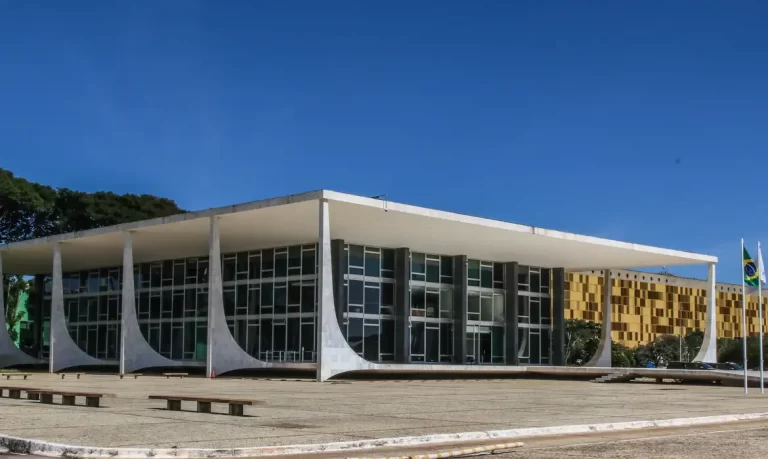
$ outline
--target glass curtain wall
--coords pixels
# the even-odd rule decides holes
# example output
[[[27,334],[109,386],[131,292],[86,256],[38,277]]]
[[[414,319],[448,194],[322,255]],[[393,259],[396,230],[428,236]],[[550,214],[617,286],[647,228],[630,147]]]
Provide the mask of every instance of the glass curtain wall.
[[[253,357],[268,361],[311,362],[316,361],[315,344],[317,269],[316,244],[222,254],[222,280],[224,309],[230,331],[240,346]],[[162,356],[175,360],[205,360],[207,351],[208,285],[209,257],[191,257],[136,264],[134,270],[136,309],[140,331],[151,347]],[[120,357],[122,268],[114,267],[95,270],[63,274],[65,316],[70,334],[79,347],[93,357],[112,360]],[[50,319],[50,282],[45,299],[46,322]]]
[[[359,355],[370,362],[394,362],[394,347],[395,327],[394,304],[395,281],[394,268],[395,250],[351,244],[345,244],[344,255],[344,287],[346,291],[346,307],[342,315],[343,319],[342,329],[350,346]]]
[[[315,346],[317,299],[317,244],[308,244],[224,254],[222,260],[223,301],[229,329],[241,348],[254,357],[264,361],[277,362],[316,362]]]
[[[155,351],[167,358],[175,360],[205,360],[207,349],[208,283],[208,257],[191,257],[179,259],[136,264],[134,268],[136,311],[140,330],[144,338]]]
[[[542,268],[519,266],[518,283],[518,352],[520,364],[550,364],[551,345],[552,309],[550,292],[551,270]]]
[[[504,308],[505,300],[504,277],[505,271],[504,264],[470,259],[467,268],[467,281],[468,299],[466,341],[466,359],[468,363],[488,364],[505,362],[505,317]]]
[[[114,360],[119,358],[120,353],[122,273],[120,267],[115,267],[62,274],[62,281],[64,300],[64,309],[68,330],[74,342],[87,354],[100,359]],[[45,296],[45,319],[49,324],[51,297]],[[50,288],[46,285],[46,294],[50,295]]]
[[[410,253],[411,269],[411,283],[410,288],[411,306],[410,323],[411,339],[410,362],[449,363],[453,360],[453,257],[418,253]]]

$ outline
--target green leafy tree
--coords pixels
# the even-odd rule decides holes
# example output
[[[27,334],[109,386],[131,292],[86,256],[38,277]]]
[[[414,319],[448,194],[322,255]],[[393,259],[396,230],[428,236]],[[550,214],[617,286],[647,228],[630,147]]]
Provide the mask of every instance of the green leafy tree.
[[[684,338],[684,346],[688,352],[688,360],[692,360],[698,353],[703,343],[704,337],[704,331],[697,329],[687,332]]]
[[[644,365],[651,362],[657,365],[665,364],[674,361],[680,361],[681,340],[679,336],[668,334],[658,336],[651,342],[637,348],[635,355],[636,364]],[[688,351],[683,340],[683,342],[683,355]]]
[[[53,202],[56,192],[52,188],[44,186],[16,177],[9,171],[0,168],[0,242],[7,242],[45,236],[55,232],[55,223],[52,217],[54,210]]]
[[[171,200],[150,195],[118,194],[107,192],[86,193],[65,188],[56,189],[16,177],[9,171],[0,168],[0,243],[16,241],[75,231],[80,231],[134,221],[168,216],[185,212]]]
[[[744,365],[743,350],[743,338],[738,338],[734,339],[722,338],[717,340],[718,352],[718,362],[732,362],[740,365]],[[750,336],[747,340],[747,366],[750,370],[759,368],[760,353],[759,336]],[[768,339],[764,335],[763,343],[763,347],[764,366],[766,366],[765,360],[768,355]]]
[[[599,344],[601,328],[599,324],[589,321],[577,319],[568,319],[565,324],[565,334],[566,338],[565,351],[565,360],[567,365],[583,364],[587,362],[595,353]]]
[[[612,340],[612,367],[634,367],[636,364],[635,353],[636,355],[636,350],[628,347],[620,343],[614,342]]]

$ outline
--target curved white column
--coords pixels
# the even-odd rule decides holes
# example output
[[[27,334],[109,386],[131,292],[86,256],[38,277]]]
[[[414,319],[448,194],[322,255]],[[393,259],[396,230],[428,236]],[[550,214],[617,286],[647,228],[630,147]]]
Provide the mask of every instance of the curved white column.
[[[320,286],[318,312],[320,325],[318,329],[318,357],[317,380],[321,382],[339,374],[350,371],[380,369],[381,365],[366,361],[351,349],[339,326],[336,316],[333,287],[332,259],[331,254],[331,241],[328,202],[325,198],[320,201],[319,224],[319,263],[318,281]]]
[[[0,252],[0,368],[18,365],[29,364],[41,364],[45,362],[35,358],[27,354],[16,346],[16,344],[12,341],[9,333],[7,329],[6,314],[4,302],[4,288],[2,264],[2,252]]]
[[[713,363],[717,362],[717,311],[716,270],[716,265],[711,262],[708,266],[707,301],[707,310],[705,322],[704,338],[700,349],[693,361],[709,362]]]
[[[49,371],[53,373],[70,367],[87,366],[105,366],[111,365],[115,363],[92,357],[78,347],[69,334],[64,307],[61,259],[61,243],[56,242],[53,248],[53,265],[52,288],[50,344]]]
[[[120,375],[151,367],[176,367],[183,366],[182,362],[169,359],[157,353],[148,343],[141,332],[137,318],[135,296],[134,270],[132,236],[129,231],[124,231],[123,237],[122,296],[121,334]]]
[[[612,288],[611,271],[607,269],[604,272],[603,310],[600,342],[597,351],[585,366],[594,367],[612,367],[612,346],[611,333],[612,309],[611,298]]]
[[[223,303],[223,294],[221,274],[220,234],[218,217],[213,216],[210,220],[209,247],[209,269],[208,314],[208,341],[206,373],[209,378],[214,374],[220,375],[233,370],[271,368],[281,366],[259,360],[253,357],[240,347],[228,329]]]

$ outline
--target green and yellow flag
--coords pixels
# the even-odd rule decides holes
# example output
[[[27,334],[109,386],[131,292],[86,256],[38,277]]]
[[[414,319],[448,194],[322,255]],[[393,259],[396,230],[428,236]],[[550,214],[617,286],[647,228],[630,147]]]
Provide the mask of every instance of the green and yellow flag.
[[[746,285],[757,288],[759,285],[759,279],[760,275],[754,262],[751,258],[745,247],[743,250],[743,261],[744,281]]]

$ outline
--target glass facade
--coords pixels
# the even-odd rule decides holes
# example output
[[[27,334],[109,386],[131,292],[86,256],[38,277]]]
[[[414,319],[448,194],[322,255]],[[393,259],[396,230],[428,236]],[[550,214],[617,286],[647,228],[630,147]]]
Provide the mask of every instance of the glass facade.
[[[344,253],[346,303],[343,313],[342,329],[350,345],[356,353],[370,362],[392,362],[394,358],[395,323],[394,306],[395,277],[394,268],[394,250],[366,246],[347,244]],[[454,257],[441,255],[412,252],[410,256],[410,279],[408,289],[410,303],[409,330],[409,361],[416,363],[450,363],[454,361],[454,328],[457,322],[454,305]],[[465,362],[480,364],[506,364],[505,265],[501,263],[470,259],[467,263],[467,324],[465,332],[466,348]],[[519,355],[522,362],[529,364],[545,364],[550,362],[551,303],[549,292],[550,270],[521,266],[519,301],[528,307],[521,316],[518,331],[522,337]]]
[[[67,273],[63,275],[62,282],[64,297],[64,310],[69,332],[73,340],[83,351],[96,358],[113,360],[120,357],[122,272],[120,268],[104,268],[95,270]],[[50,297],[46,297],[46,309],[50,315]]]
[[[454,351],[453,340],[453,257],[427,254],[414,252],[410,254],[411,272],[410,296],[411,302],[410,326],[411,362],[435,362],[452,363]]]
[[[505,360],[505,273],[504,264],[470,259],[467,264],[467,283],[468,297],[466,343],[466,362],[485,364],[490,363],[504,364]]]
[[[167,358],[177,360],[205,360],[207,344],[208,286],[208,257],[191,257],[179,259],[137,264],[134,269],[136,312],[141,333],[152,348],[161,355]]]
[[[542,268],[519,266],[518,279],[518,352],[520,364],[549,364],[551,360],[551,348],[552,308],[550,292],[551,270]]]
[[[346,244],[344,250],[344,282],[346,305],[342,315],[343,319],[342,329],[349,344],[358,355],[371,362],[393,362],[395,353],[394,347],[395,325],[394,307],[395,287],[394,261],[395,253],[393,249],[384,249],[350,244]]]
[[[316,360],[315,346],[317,298],[317,244],[310,244],[222,254],[223,303],[228,326],[232,335],[244,351],[261,360],[284,362],[312,362]],[[206,360],[207,350],[209,257],[191,257],[136,264],[134,268],[135,305],[140,331],[151,347],[162,356],[175,360]],[[84,351],[93,357],[110,360],[119,359],[121,330],[122,268],[115,267],[63,274],[64,307],[67,324],[72,339]],[[48,283],[46,300],[46,321],[50,316],[50,288]]]
[[[237,343],[250,355],[263,361],[278,362],[314,362],[316,358],[317,266],[317,244],[294,246],[224,254],[222,258],[222,276],[224,308],[228,326]]]
[[[461,322],[457,315],[455,273],[457,257],[408,251],[410,274],[403,301],[409,301],[407,316],[397,319],[395,311],[396,276],[394,249],[344,244],[342,270],[345,302],[342,308],[342,331],[352,349],[367,361],[383,363],[395,361],[396,321],[401,320],[405,329],[405,361],[416,363],[451,363],[464,358],[464,363],[485,364],[503,364],[507,362],[505,341],[508,337],[506,317],[506,280],[505,264],[475,259],[467,259],[466,272],[467,311],[465,331],[455,329]],[[226,253],[221,256],[223,307],[230,332],[242,349],[259,360],[271,362],[315,362],[318,300],[318,261],[317,244],[310,244]],[[136,264],[134,268],[136,311],[141,333],[150,346],[162,356],[179,361],[205,361],[207,349],[209,261],[207,257],[190,257]],[[107,360],[117,360],[120,354],[122,271],[120,266],[63,274],[64,307],[68,330],[74,342],[90,356]],[[549,364],[551,360],[552,307],[550,294],[551,274],[549,269],[519,265],[517,307],[518,357],[521,364]],[[50,320],[50,286],[47,282],[43,319]],[[466,353],[456,357],[454,340],[463,335]]]

